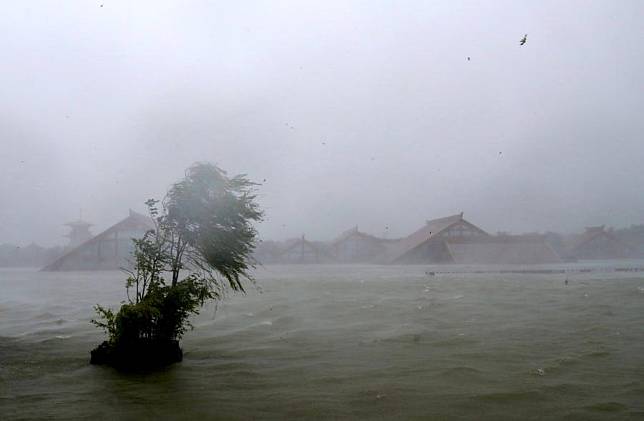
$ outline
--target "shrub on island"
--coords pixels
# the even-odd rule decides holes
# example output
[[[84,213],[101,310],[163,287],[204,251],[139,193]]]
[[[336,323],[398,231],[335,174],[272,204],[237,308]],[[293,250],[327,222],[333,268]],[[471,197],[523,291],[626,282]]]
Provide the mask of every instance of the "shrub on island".
[[[242,175],[229,178],[224,171],[211,164],[197,162],[187,170],[185,178],[172,186],[162,202],[151,199],[146,202],[155,227],[139,239],[134,239],[133,267],[125,271],[129,274],[126,283],[127,300],[116,313],[110,309],[97,305],[95,309],[98,316],[92,323],[106,332],[109,338],[91,352],[91,364],[107,364],[120,369],[150,369],[181,361],[183,356],[179,341],[184,333],[192,327],[189,320],[209,300],[221,299],[228,290],[244,292],[243,280],[254,282],[248,271],[253,267],[250,257],[255,246],[256,232],[252,222],[261,220],[262,213],[255,200],[254,189],[256,185]]]

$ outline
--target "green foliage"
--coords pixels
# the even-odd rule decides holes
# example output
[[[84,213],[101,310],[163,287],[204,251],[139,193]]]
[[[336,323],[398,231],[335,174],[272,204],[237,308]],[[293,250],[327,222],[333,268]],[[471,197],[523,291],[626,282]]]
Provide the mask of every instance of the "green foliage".
[[[151,199],[145,202],[156,227],[134,241],[133,266],[126,281],[128,302],[122,305],[118,313],[97,305],[95,309],[98,316],[92,323],[105,330],[113,347],[142,341],[166,341],[179,339],[190,327],[189,316],[196,314],[206,301],[221,298],[227,288],[237,291],[244,291],[242,279],[253,281],[248,271],[253,266],[249,259],[255,245],[256,231],[252,223],[261,220],[262,214],[255,201],[254,184],[241,175],[229,179],[224,171],[211,164],[198,163],[188,168],[185,178],[172,186],[159,210],[159,201]]]
[[[117,335],[117,330],[114,312],[110,308],[105,308],[97,304],[94,308],[100,320],[92,319],[91,323],[98,327],[103,329],[108,336],[110,343],[113,343]]]
[[[197,313],[206,300],[216,297],[207,285],[203,284],[200,280],[189,276],[174,286],[160,285],[153,285],[139,302],[123,304],[116,315],[110,310],[96,305],[96,310],[102,321],[92,320],[93,324],[104,329],[108,336],[108,341],[112,344],[131,344],[141,339],[161,341],[179,339],[190,326],[189,319],[190,315]]]
[[[229,179],[225,172],[214,165],[204,164],[196,164],[189,168],[184,179],[174,184],[170,189],[163,204],[167,214],[162,218],[162,223],[169,227],[172,232],[177,234],[175,256],[183,257],[186,263],[207,273],[213,269],[226,280],[233,290],[244,290],[240,278],[248,278],[248,258],[255,246],[256,231],[252,223],[261,219],[262,214],[255,201],[254,188],[256,184],[249,181],[242,174]],[[173,283],[175,282],[177,273],[173,273]]]

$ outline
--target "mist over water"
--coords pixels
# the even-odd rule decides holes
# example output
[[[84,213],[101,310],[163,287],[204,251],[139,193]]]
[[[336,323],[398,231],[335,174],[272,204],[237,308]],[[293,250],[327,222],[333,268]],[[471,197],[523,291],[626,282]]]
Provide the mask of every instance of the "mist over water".
[[[87,0],[3,2],[0,21],[0,420],[11,419],[522,419],[644,419],[644,259],[644,170],[644,94],[644,2],[635,0],[505,1],[260,1],[242,2]],[[89,363],[89,352],[106,338],[91,322],[96,303],[116,310],[126,301],[124,272],[72,270],[116,268],[127,264],[133,236],[140,236],[154,224],[144,215],[146,199],[161,199],[195,162],[207,162],[257,183],[257,201],[265,217],[258,225],[256,286],[206,306],[181,341],[184,360],[156,372],[125,373]],[[64,272],[7,267],[36,266]],[[209,233],[229,229],[218,222]],[[118,221],[125,223],[95,239]]]
[[[20,270],[1,270],[3,294],[0,299],[0,351],[2,355],[0,407],[8,418],[184,418],[232,419],[301,417],[372,419],[376,418],[555,419],[620,419],[643,416],[644,318],[644,280],[615,273],[568,274],[569,285],[564,284],[565,275],[463,274],[425,275],[426,266],[268,266],[257,273],[261,292],[253,289],[245,296],[238,296],[204,309],[183,341],[185,361],[153,374],[122,374],[108,368],[88,366],[89,350],[103,338],[88,322],[95,301],[116,306],[123,298],[121,272],[73,273],[49,273]]]
[[[195,161],[211,161],[234,174],[245,173],[262,185],[259,198],[268,215],[260,230],[263,238],[278,240],[302,235],[326,241],[355,224],[373,235],[405,236],[426,220],[462,212],[488,232],[577,231],[591,225],[627,226],[644,222],[643,175],[639,168],[642,154],[644,62],[642,51],[644,5],[637,1],[503,2],[334,2],[253,2],[242,5],[227,3],[111,0],[100,2],[74,0],[65,2],[7,2],[0,17],[3,86],[0,125],[0,197],[0,243],[55,245],[63,243],[64,224],[82,213],[98,233],[126,215],[128,207],[143,212],[145,199],[159,197]],[[527,44],[518,45],[527,32]]]

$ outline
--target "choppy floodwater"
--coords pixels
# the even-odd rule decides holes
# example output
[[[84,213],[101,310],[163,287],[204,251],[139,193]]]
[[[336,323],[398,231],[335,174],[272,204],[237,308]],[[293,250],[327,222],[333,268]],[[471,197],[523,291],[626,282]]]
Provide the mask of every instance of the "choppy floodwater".
[[[644,418],[644,279],[635,274],[587,274],[570,276],[570,285],[564,286],[564,275],[529,275],[457,274],[425,276],[426,267],[314,266],[265,267],[256,274],[262,292],[253,291],[205,309],[183,341],[185,361],[155,374],[122,374],[108,368],[88,365],[89,350],[104,338],[89,322],[95,302],[117,305],[124,297],[121,272],[75,273],[45,273],[21,270],[0,270],[0,419],[77,418],[112,419],[287,419],[291,418],[396,419],[609,419]]]

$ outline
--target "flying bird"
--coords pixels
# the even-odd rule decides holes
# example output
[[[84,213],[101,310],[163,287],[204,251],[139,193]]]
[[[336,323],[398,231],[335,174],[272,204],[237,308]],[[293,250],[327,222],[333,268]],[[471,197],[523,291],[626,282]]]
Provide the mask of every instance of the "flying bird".
[[[527,34],[525,34],[523,38],[520,41],[520,45],[523,46],[527,41]]]

